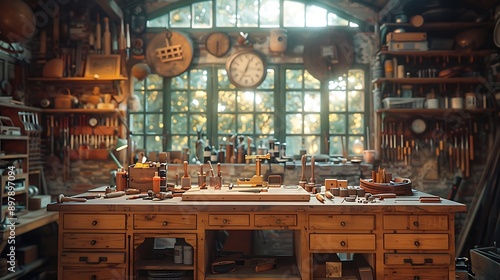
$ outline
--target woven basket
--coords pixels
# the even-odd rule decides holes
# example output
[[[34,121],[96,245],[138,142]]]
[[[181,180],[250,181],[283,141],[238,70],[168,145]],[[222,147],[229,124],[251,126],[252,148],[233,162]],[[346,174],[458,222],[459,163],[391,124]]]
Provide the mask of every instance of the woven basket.
[[[397,195],[405,196],[409,196],[413,195],[411,187],[411,180],[404,178],[396,178],[390,183],[375,183],[370,179],[360,179],[360,187],[364,189],[368,193],[374,194],[389,193],[393,193]]]

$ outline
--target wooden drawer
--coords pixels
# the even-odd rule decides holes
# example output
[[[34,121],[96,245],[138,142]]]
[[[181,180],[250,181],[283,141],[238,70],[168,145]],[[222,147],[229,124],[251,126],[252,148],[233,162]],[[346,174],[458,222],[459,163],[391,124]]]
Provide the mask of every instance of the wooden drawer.
[[[113,234],[101,233],[97,234],[87,233],[63,233],[62,245],[63,249],[125,249],[125,234]]]
[[[448,230],[448,216],[446,215],[388,215],[384,215],[383,220],[383,229],[396,230]]]
[[[416,266],[420,266],[451,265],[451,256],[448,254],[415,254],[393,253],[386,253],[384,256],[384,263],[387,265],[399,265]]]
[[[374,216],[368,215],[309,215],[309,228],[313,230],[321,230],[325,229],[332,230],[373,230],[375,227],[375,221]]]
[[[76,267],[62,267],[62,275],[61,279],[68,279],[91,280],[107,280],[126,279],[126,272],[125,268],[119,267],[104,267],[100,268]]]
[[[61,265],[74,265],[97,266],[105,266],[111,264],[125,264],[125,253],[94,252],[64,252],[59,256]]]
[[[250,224],[250,216],[248,215],[243,214],[239,215],[233,215],[218,214],[214,215],[209,215],[208,225],[213,226],[249,226]]]
[[[137,229],[197,229],[197,216],[194,214],[179,215],[157,214],[134,214],[134,228]]]
[[[391,250],[407,249],[410,250],[449,250],[449,238],[448,234],[384,234],[384,249]]]
[[[449,268],[430,268],[426,267],[424,268],[388,268],[384,269],[384,279],[389,280],[406,280],[410,279],[427,280],[438,280],[449,279]]]
[[[297,224],[297,216],[295,215],[264,215],[256,214],[254,217],[254,222],[255,226],[296,226]]]
[[[63,227],[65,229],[104,229],[108,230],[117,229],[126,229],[126,215],[122,214],[99,215],[83,214],[64,214]]]
[[[375,234],[345,234],[310,234],[310,250],[336,250],[336,252],[346,251],[353,250],[375,250]]]

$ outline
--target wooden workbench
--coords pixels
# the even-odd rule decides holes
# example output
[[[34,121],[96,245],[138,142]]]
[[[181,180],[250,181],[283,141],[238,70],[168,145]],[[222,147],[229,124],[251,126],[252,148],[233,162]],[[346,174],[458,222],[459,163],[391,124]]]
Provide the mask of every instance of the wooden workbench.
[[[148,271],[184,271],[186,276],[182,279],[300,279],[325,279],[325,255],[339,253],[353,253],[364,256],[370,266],[375,279],[455,279],[455,238],[454,213],[466,211],[465,205],[443,199],[440,203],[420,203],[417,197],[427,195],[416,191],[413,196],[386,199],[372,203],[346,202],[340,197],[320,203],[313,195],[309,201],[184,201],[179,197],[161,201],[139,200],[128,200],[124,197],[91,199],[83,203],[73,202],[48,205],[48,211],[59,211],[59,279],[88,279],[93,278],[148,279]],[[210,265],[213,261],[216,233],[222,230],[228,231],[247,230],[293,230],[294,253],[291,260],[278,257],[278,266],[272,270],[256,274],[252,268],[238,266],[233,273],[211,274]],[[154,249],[156,238],[182,238],[192,246],[194,254],[193,264],[173,264],[172,251]]]

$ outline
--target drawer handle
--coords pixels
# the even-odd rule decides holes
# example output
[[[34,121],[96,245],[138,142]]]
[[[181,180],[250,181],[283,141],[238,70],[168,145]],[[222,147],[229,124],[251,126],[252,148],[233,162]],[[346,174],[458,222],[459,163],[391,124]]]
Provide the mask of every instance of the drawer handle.
[[[420,242],[419,241],[415,241],[414,244],[417,248],[418,247],[420,246]]]
[[[346,226],[346,223],[343,221],[341,221],[340,224],[342,227]]]
[[[431,258],[424,258],[424,259],[423,263],[414,263],[412,259],[411,258],[407,258],[402,261],[405,263],[407,263],[412,265],[413,266],[419,266],[428,264],[432,264],[433,263],[433,259]]]
[[[98,261],[92,262],[88,260],[88,257],[84,256],[86,257],[80,257],[79,260],[81,262],[85,262],[87,264],[100,264],[102,262],[106,262],[108,260],[107,257],[100,257],[99,256]]]
[[[281,220],[279,219],[277,219],[276,222],[276,224],[281,224]]]
[[[419,225],[418,221],[414,221],[413,224],[415,227],[419,227]]]
[[[418,276],[414,276],[414,278],[412,279],[416,280],[420,280],[420,277]]]
[[[92,245],[96,245],[97,241],[95,240],[91,240],[90,243]]]
[[[168,221],[163,221],[163,224],[162,222],[163,226],[167,226],[168,225]]]
[[[343,248],[344,247],[346,246],[346,242],[345,241],[341,241],[340,244]]]
[[[96,280],[97,278],[97,276],[96,275],[92,275],[90,279],[92,280]]]
[[[227,219],[223,219],[222,223],[225,224],[229,223],[228,222],[228,220]]]
[[[93,220],[91,224],[93,225],[91,226],[95,226],[99,223],[95,220],[94,221]]]

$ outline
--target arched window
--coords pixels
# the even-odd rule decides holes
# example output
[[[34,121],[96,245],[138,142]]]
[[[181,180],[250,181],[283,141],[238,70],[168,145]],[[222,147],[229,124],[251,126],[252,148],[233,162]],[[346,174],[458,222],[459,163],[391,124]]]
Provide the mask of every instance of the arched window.
[[[230,139],[237,139],[235,145],[251,145],[254,153],[261,148],[267,150],[269,141],[280,142],[286,150],[286,156],[297,156],[304,148],[308,154],[328,154],[332,156],[343,156],[343,148],[352,156],[352,143],[357,139],[364,141],[366,118],[366,65],[356,65],[338,77],[333,77],[328,81],[320,81],[305,69],[300,57],[286,58],[287,54],[281,54],[282,58],[267,57],[267,74],[263,83],[254,90],[242,90],[231,84],[224,67],[228,56],[216,58],[200,49],[200,55],[187,71],[176,77],[165,78],[153,73],[143,81],[134,80],[134,93],[141,101],[141,109],[129,112],[131,128],[136,147],[152,151],[164,151],[190,149],[191,160],[195,161],[195,144],[200,130],[214,149],[225,148]],[[329,26],[357,30],[357,24],[337,15],[335,11],[305,1],[271,0],[216,0],[194,2],[182,1],[183,6],[169,4],[170,10],[156,11],[148,17],[148,30],[152,31],[165,28],[198,34],[219,31],[236,34],[244,28],[245,32],[268,32],[273,28],[282,28],[305,32]]]

